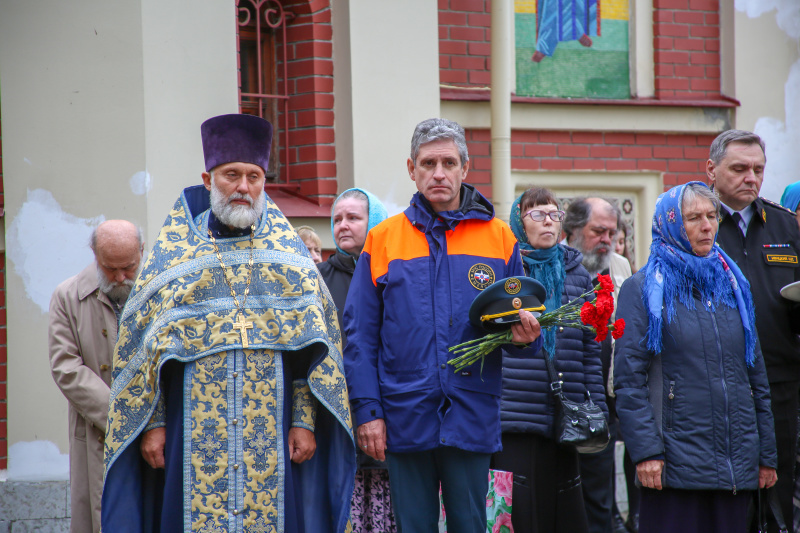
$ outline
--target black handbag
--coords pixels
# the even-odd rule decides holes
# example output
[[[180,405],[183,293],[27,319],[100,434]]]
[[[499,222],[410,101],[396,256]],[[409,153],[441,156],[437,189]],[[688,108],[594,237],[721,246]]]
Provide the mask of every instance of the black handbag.
[[[775,487],[774,486],[768,489],[760,489],[756,491],[756,506],[757,510],[756,521],[756,526],[751,530],[757,533],[768,533],[768,511],[770,511],[778,527],[780,533],[790,533],[786,525],[778,499]]]
[[[555,403],[554,426],[554,440],[560,444],[574,448],[579,453],[589,454],[603,451],[607,446],[610,440],[610,434],[607,420],[601,408],[594,403],[588,390],[586,392],[586,401],[579,403],[568,399],[564,394],[562,388],[563,383],[555,370],[555,355],[551,358],[543,350]]]

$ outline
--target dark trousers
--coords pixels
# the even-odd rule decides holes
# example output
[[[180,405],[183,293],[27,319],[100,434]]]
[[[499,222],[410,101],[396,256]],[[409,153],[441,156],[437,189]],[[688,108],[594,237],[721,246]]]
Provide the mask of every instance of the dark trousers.
[[[752,491],[740,491],[735,495],[730,491],[696,490],[666,489],[660,490],[642,488],[641,492],[639,533],[745,533],[747,529],[747,512],[749,503],[752,498]]]
[[[797,420],[798,406],[798,392],[800,388],[800,382],[795,381],[770,383],[771,400],[778,454],[778,479],[776,487],[782,512],[787,523],[791,523],[792,511],[792,500],[794,489],[794,468],[797,451],[798,424]],[[777,525],[770,522],[769,527],[770,532],[777,531]]]
[[[628,496],[629,512],[630,515],[638,515],[640,506],[640,489],[635,485],[636,468],[626,448],[624,455],[623,467],[625,475],[627,492]]]
[[[519,433],[502,433],[503,451],[493,455],[492,468],[513,472],[514,482],[512,496],[513,509],[512,522],[515,531],[529,533],[586,533],[588,529],[582,494],[577,452],[572,449],[558,445],[553,439],[533,434]]]
[[[579,454],[580,462],[580,469],[584,501],[590,533],[612,533],[612,507],[614,500],[614,492],[613,481],[615,473],[615,443],[619,425],[615,421],[609,424],[611,439],[605,450],[594,454]]]
[[[439,503],[439,484],[441,483],[443,501],[445,509],[448,533],[481,533],[486,530],[487,520],[486,507],[489,467],[491,455],[471,452],[449,447],[442,447],[430,451],[409,453],[386,453],[392,499],[398,533],[429,533],[438,531]]]

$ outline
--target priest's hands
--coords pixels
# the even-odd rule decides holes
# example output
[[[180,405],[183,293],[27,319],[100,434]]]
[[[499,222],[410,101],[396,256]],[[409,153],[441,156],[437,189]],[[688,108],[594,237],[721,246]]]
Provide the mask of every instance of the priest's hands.
[[[142,455],[146,462],[154,469],[165,467],[165,457],[164,452],[166,440],[166,427],[160,427],[144,432],[140,446]]]
[[[528,344],[535,341],[541,335],[541,328],[537,319],[529,311],[521,310],[520,309],[519,314],[521,321],[512,325],[511,327],[512,335],[512,342],[516,344]]]
[[[310,459],[314,454],[316,447],[316,443],[314,433],[304,428],[297,427],[293,427],[289,429],[288,442],[290,457],[291,461],[299,464]]]
[[[385,461],[386,439],[386,427],[383,419],[376,419],[358,426],[357,431],[357,442],[361,450],[371,457],[381,461]]]

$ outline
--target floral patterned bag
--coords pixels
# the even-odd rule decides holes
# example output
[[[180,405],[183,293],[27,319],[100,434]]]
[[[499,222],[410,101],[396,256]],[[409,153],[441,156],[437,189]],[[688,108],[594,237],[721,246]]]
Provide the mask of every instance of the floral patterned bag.
[[[489,470],[489,488],[486,500],[487,524],[486,533],[513,533],[514,531],[511,520],[512,504],[513,472]],[[447,533],[445,512],[440,489],[440,498],[441,514],[439,524],[439,533]]]

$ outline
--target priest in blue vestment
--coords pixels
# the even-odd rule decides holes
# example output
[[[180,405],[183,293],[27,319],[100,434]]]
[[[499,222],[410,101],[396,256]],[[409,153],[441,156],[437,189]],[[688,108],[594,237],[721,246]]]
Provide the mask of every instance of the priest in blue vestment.
[[[349,509],[355,474],[355,447],[341,352],[341,338],[335,306],[302,240],[264,190],[273,130],[266,120],[246,115],[224,115],[208,119],[201,128],[206,168],[201,185],[185,189],[169,214],[122,313],[115,355],[105,454],[106,471],[102,507],[102,529],[105,533],[184,532],[220,533],[235,532],[339,533],[350,530]]]

